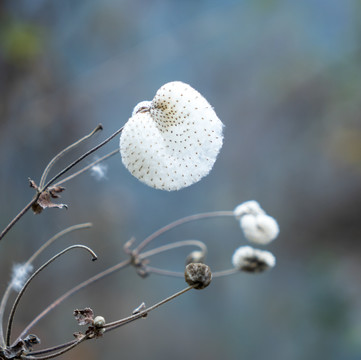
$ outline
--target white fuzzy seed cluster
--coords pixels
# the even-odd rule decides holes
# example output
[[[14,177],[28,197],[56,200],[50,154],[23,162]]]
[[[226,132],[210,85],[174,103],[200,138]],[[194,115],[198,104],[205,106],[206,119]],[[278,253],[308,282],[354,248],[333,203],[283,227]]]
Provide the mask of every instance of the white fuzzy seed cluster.
[[[203,96],[189,85],[177,81],[165,84],[157,92],[152,101],[143,101],[136,106],[131,117],[125,125],[120,137],[120,151],[123,163],[130,172],[141,181],[154,188],[171,191],[178,190],[191,185],[207,175],[210,171],[222,146],[223,139],[222,130],[223,126],[212,107]]]
[[[257,201],[248,201],[237,206],[234,210],[234,214],[236,218],[240,221],[240,226],[246,238],[250,241],[259,244],[265,245],[274,240],[278,236],[279,232],[279,227],[277,221],[272,217],[266,214]]]
[[[26,263],[24,264],[14,264],[12,270],[11,286],[15,291],[19,292],[23,287],[25,283],[28,279],[31,274],[33,267],[31,264]]]
[[[240,246],[234,253],[232,257],[232,263],[235,268],[241,271],[252,272],[254,273],[261,272],[268,270],[274,267],[276,263],[276,260],[274,256],[271,252],[252,248],[251,246]]]

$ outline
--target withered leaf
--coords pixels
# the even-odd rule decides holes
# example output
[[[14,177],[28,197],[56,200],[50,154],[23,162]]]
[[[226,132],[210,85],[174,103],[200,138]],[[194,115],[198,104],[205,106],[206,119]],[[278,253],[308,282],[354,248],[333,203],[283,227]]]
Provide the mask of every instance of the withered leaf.
[[[78,309],[74,310],[73,314],[79,325],[92,325],[93,323],[94,314],[91,308],[87,308],[80,310]]]
[[[51,199],[59,198],[61,196],[58,194],[62,192],[66,189],[60,186],[52,186],[54,187],[49,187],[48,189],[41,192],[36,202],[32,205],[32,209],[35,214],[37,214],[41,213],[43,209],[50,208],[58,208],[62,209],[63,208],[67,209],[68,208],[66,204],[58,204],[54,203]],[[38,187],[33,180],[29,179],[30,185],[33,188],[38,192],[40,192]]]

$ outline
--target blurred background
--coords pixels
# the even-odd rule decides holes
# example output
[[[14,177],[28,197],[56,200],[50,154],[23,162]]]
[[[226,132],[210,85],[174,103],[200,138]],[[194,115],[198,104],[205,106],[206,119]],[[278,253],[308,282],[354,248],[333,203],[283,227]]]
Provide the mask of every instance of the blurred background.
[[[254,0],[250,1],[216,0],[149,1],[139,0],[70,1],[21,0],[0,2],[0,223],[2,229],[31,200],[34,191],[28,187],[28,176],[37,183],[47,162],[58,152],[102,123],[105,130],[58,162],[52,174],[125,124],[137,102],[152,99],[158,88],[166,82],[180,80],[191,85],[205,96],[225,124],[223,148],[210,175],[197,184],[178,192],[164,192],[147,187],[131,176],[116,155],[107,161],[105,177],[99,180],[88,172],[69,182],[60,200],[70,206],[68,210],[49,209],[39,215],[27,214],[0,244],[0,291],[4,290],[10,278],[12,264],[25,261],[45,241],[57,232],[71,225],[91,221],[94,228],[69,235],[58,241],[37,260],[36,267],[65,247],[75,243],[89,245],[99,256],[97,263],[91,263],[87,254],[75,250],[54,263],[34,281],[21,302],[15,321],[14,335],[18,334],[31,319],[53,300],[80,281],[124,259],[123,245],[132,235],[139,241],[162,226],[186,215],[213,210],[230,210],[243,201],[254,199],[279,222],[281,231],[278,239],[267,247],[277,258],[277,268],[263,275],[240,275],[214,281],[206,290],[190,292],[157,310],[148,317],[108,334],[102,339],[86,343],[62,357],[69,359],[197,359],[298,359],[359,360],[361,356],[361,94],[361,3],[357,0]],[[143,300],[148,306],[183,288],[185,281],[152,275],[146,279],[139,278],[133,269],[125,269],[88,288],[65,302],[31,331],[41,338],[44,347],[70,340],[73,332],[81,330],[72,317],[73,309],[89,306],[109,321],[128,316]],[[205,241],[209,247],[209,264],[214,271],[230,268],[233,250],[246,243],[235,220],[224,218],[193,223],[178,228],[158,239],[157,244],[192,238]],[[152,264],[175,270],[183,270],[188,249],[152,259]],[[119,146],[116,138],[96,155],[105,154]]]

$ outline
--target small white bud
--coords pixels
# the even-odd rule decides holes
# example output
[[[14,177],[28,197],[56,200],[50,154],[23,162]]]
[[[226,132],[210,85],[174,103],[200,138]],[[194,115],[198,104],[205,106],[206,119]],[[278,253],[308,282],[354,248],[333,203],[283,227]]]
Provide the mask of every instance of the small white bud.
[[[203,96],[189,85],[181,82],[175,81],[163,85],[157,92],[153,100],[139,103],[135,108],[131,117],[125,125],[120,136],[120,151],[124,165],[136,178],[154,188],[171,191],[178,190],[191,185],[207,175],[212,168],[223,142],[222,130],[223,126],[212,107]]]
[[[274,267],[276,263],[276,260],[273,254],[267,251],[252,248],[251,246],[242,246],[237,249],[234,253],[232,257],[232,263],[235,268],[241,271],[252,272],[262,272],[270,269]]]
[[[98,328],[102,328],[105,324],[105,320],[104,317],[100,316],[96,316],[94,319],[93,323],[94,327]]]
[[[235,208],[233,212],[234,212],[234,216],[238,219],[242,217],[243,215],[248,214],[258,215],[259,214],[265,214],[265,211],[263,210],[258,202],[254,200],[250,200],[242,203]]]
[[[26,263],[24,264],[14,264],[12,270],[12,274],[11,285],[14,290],[18,292],[21,290],[25,283],[28,279],[34,267],[30,264]]]
[[[187,256],[186,261],[186,265],[190,264],[191,263],[204,263],[206,255],[205,252],[197,250],[194,250],[196,251],[193,251]]]
[[[272,217],[264,214],[256,215],[248,214],[243,216],[240,220],[240,225],[246,238],[250,241],[259,244],[267,244],[273,240],[278,236],[279,232],[279,227],[277,221]]]

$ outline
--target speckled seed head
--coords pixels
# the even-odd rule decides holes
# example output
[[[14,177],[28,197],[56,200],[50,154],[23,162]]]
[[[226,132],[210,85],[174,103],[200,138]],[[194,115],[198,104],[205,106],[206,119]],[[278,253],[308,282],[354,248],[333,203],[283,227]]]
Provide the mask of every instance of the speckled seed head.
[[[191,263],[186,266],[185,273],[185,280],[190,286],[194,286],[194,289],[203,289],[207,287],[211,282],[212,278],[212,274],[210,268],[206,265],[202,263]]]
[[[222,131],[223,125],[210,105],[204,97],[189,85],[177,81],[165,84],[159,89],[151,102],[142,102],[136,106],[131,117],[125,125],[120,137],[120,151],[123,163],[130,172],[141,181],[154,188],[171,191],[180,189],[191,185],[207,175],[213,166],[222,144],[223,138]]]
[[[256,249],[250,246],[240,246],[234,253],[232,257],[232,263],[235,268],[239,270],[252,273],[256,273],[263,272],[270,269],[274,267],[276,263],[276,260],[273,254],[267,251]]]

